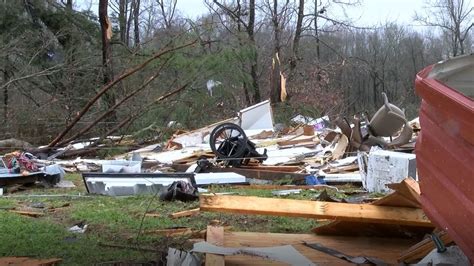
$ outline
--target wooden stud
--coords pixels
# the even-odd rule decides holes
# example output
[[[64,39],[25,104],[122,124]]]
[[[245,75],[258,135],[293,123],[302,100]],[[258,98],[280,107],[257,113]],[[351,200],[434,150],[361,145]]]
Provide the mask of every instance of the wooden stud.
[[[170,214],[170,218],[177,219],[175,218],[187,217],[197,215],[199,214],[200,210],[199,208],[195,208],[195,209],[188,210],[177,212]]]
[[[433,226],[421,209],[412,208],[396,207],[377,206],[369,204],[357,204],[339,203],[283,199],[253,197],[218,195],[200,195],[200,207],[202,211],[208,211],[227,212],[243,214],[254,214],[284,216],[301,217],[321,219],[329,219],[364,222],[372,222],[389,224],[410,225],[430,227]]]
[[[207,228],[206,239],[208,243],[218,246],[224,246],[224,228],[219,226],[220,227],[212,226],[207,226]],[[225,258],[223,255],[219,255],[211,254],[207,253],[206,256],[205,261],[205,265],[208,266],[221,266],[225,265]]]

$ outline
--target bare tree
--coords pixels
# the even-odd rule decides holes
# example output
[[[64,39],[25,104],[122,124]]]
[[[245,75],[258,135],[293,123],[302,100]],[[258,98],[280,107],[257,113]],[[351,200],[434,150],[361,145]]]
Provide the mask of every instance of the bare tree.
[[[470,0],[432,0],[427,2],[428,7],[427,9],[426,16],[418,13],[415,14],[415,20],[425,25],[440,28],[444,34],[446,34],[450,41],[452,57],[453,56],[461,55],[466,53],[465,41],[474,26],[473,20],[474,11],[473,13],[474,8],[471,4]]]
[[[119,9],[118,18],[119,24],[120,40],[125,44],[127,43],[126,36],[127,21],[128,5],[129,0],[119,0]]]
[[[283,28],[290,18],[290,5],[289,7],[290,1],[288,0],[284,1],[284,3],[280,8],[278,0],[273,0],[272,3],[268,0],[264,3],[269,12],[273,29],[273,50],[272,69],[270,77],[270,96],[272,103],[281,102],[281,73],[280,58],[282,55],[282,40],[281,42]]]
[[[303,28],[303,20],[304,16],[305,0],[299,0],[297,19],[295,31],[293,39],[292,48],[292,55],[290,59],[289,80],[293,79],[295,68],[296,70],[297,62],[299,59],[299,46]]]
[[[250,60],[250,73],[252,81],[251,82],[253,92],[252,99],[253,102],[260,102],[261,100],[260,90],[258,80],[258,55],[255,37],[255,15],[256,9],[255,0],[250,0],[245,5],[240,0],[236,0],[235,5],[231,6],[227,5],[216,0],[212,2],[217,5],[220,9],[236,23],[238,30],[237,34],[238,38],[242,29],[247,35],[248,46],[252,49],[252,56]],[[244,91],[248,104],[250,104],[249,91],[246,83],[243,83]],[[239,44],[244,45],[242,41]],[[209,2],[208,6],[212,6]]]
[[[177,0],[157,0],[157,1],[163,21],[163,23],[166,29],[170,29],[171,28],[173,19],[175,14],[177,2]]]
[[[140,31],[139,26],[140,20],[139,22],[140,6],[140,0],[135,0],[134,3],[134,45],[137,49],[139,47],[140,43]]]

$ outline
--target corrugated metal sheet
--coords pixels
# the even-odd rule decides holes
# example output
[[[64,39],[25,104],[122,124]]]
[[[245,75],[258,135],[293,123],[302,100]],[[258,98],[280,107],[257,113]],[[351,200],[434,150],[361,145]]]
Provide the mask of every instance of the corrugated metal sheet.
[[[424,211],[437,226],[446,231],[461,248],[470,259],[474,263],[474,101],[470,98],[449,87],[441,82],[429,76],[434,66],[430,66],[419,72],[416,78],[416,91],[422,99],[420,114],[421,135],[416,144],[417,164],[419,174],[422,202]],[[470,68],[474,71],[474,65]]]

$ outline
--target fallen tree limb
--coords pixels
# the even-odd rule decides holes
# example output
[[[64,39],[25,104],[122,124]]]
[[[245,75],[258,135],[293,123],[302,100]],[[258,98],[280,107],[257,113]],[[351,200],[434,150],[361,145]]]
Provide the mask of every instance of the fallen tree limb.
[[[146,60],[142,63],[126,71],[122,74],[110,82],[103,86],[101,90],[92,98],[91,98],[83,108],[77,115],[61,133],[47,145],[47,148],[55,147],[58,142],[69,132],[84,115],[100,97],[106,93],[110,89],[119,82],[124,79],[142,69],[155,59],[159,58],[164,55],[177,50],[193,45],[198,41],[194,39],[194,41],[175,47],[164,50],[162,50]]]
[[[101,143],[103,139],[113,134],[120,129],[131,122],[136,118],[146,113],[149,109],[151,107],[157,103],[158,103],[180,92],[186,88],[189,84],[188,82],[177,89],[159,97],[145,106],[145,107],[136,112],[127,118],[125,119],[113,128],[108,131],[104,134],[97,140],[89,146],[87,147],[94,147]]]
[[[201,211],[227,212],[233,213],[284,216],[340,220],[363,222],[369,222],[389,224],[411,225],[427,227],[433,226],[421,209],[413,208],[397,207],[377,206],[369,204],[355,204],[312,201],[283,199],[239,196],[228,196],[200,195],[200,207]]]
[[[61,146],[70,142],[76,139],[81,136],[88,131],[98,123],[113,112],[126,101],[144,89],[154,80],[158,77],[161,71],[168,61],[167,59],[166,62],[162,64],[156,73],[148,78],[141,86],[133,91],[117,102],[111,107],[87,126],[77,132],[77,133],[70,137],[56,144],[57,146]]]

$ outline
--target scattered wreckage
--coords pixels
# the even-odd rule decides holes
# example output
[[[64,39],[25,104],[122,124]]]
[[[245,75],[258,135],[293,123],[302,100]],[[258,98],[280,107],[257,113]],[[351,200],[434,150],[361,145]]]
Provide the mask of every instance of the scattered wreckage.
[[[139,194],[159,194],[161,200],[199,201],[199,208],[176,213],[174,218],[189,217],[205,211],[243,214],[301,217],[322,220],[328,222],[313,229],[313,235],[245,232],[233,232],[221,226],[209,226],[204,234],[205,242],[197,242],[189,253],[170,248],[167,259],[169,265],[200,265],[200,259],[194,253],[205,253],[206,265],[246,264],[246,255],[253,255],[256,261],[269,259],[294,265],[311,265],[315,262],[386,265],[400,263],[453,263],[468,266],[474,259],[473,236],[469,221],[474,218],[472,193],[474,112],[472,108],[472,72],[474,61],[472,55],[429,66],[417,75],[416,88],[423,100],[419,119],[408,120],[402,109],[390,103],[388,97],[383,93],[383,106],[372,116],[366,113],[359,114],[350,119],[342,117],[332,119],[328,117],[314,118],[299,115],[293,118],[294,127],[286,128],[274,125],[270,103],[266,101],[242,110],[235,117],[193,131],[176,134],[164,144],[156,144],[135,150],[111,160],[78,159],[71,161],[53,160],[66,169],[74,168],[82,171],[84,183],[88,193],[112,196],[123,196]],[[316,200],[291,200],[285,196],[307,190],[339,189],[333,185],[354,183],[366,192],[382,193],[386,195],[370,202],[337,200],[321,192]],[[259,189],[269,189],[276,198],[250,197],[212,193],[212,184]],[[449,257],[459,259],[454,262],[445,260]],[[292,185],[281,185],[276,182],[289,182]],[[445,247],[454,243],[460,246]],[[276,241],[282,246],[273,246]],[[189,233],[187,229],[180,233]]]

